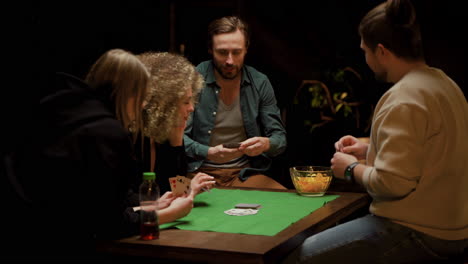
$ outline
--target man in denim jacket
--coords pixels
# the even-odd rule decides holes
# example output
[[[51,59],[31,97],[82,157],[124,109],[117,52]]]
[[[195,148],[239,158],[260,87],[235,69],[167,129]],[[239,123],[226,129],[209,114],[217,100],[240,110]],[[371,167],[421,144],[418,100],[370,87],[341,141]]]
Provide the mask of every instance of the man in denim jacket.
[[[189,172],[205,172],[215,177],[218,185],[225,186],[235,186],[273,188],[285,189],[282,185],[271,178],[263,174],[271,165],[271,158],[284,152],[286,145],[286,133],[280,117],[280,112],[277,106],[274,91],[267,77],[250,66],[243,65],[249,42],[248,29],[246,23],[236,17],[224,17],[212,22],[208,29],[208,39],[209,51],[213,59],[199,64],[196,69],[204,76],[206,84],[199,96],[199,101],[186,126],[184,141],[189,163]]]

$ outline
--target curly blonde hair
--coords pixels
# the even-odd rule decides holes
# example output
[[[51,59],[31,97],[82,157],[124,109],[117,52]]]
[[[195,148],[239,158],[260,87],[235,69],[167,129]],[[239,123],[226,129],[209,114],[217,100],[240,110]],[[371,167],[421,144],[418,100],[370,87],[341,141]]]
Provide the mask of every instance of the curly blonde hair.
[[[192,99],[195,106],[199,93],[204,85],[204,81],[202,76],[188,60],[183,56],[166,52],[145,52],[137,56],[150,72],[150,82],[149,91],[146,98],[146,103],[144,111],[144,119],[145,127],[144,134],[158,143],[162,143],[167,140],[179,117],[178,106],[189,88],[192,88]]]

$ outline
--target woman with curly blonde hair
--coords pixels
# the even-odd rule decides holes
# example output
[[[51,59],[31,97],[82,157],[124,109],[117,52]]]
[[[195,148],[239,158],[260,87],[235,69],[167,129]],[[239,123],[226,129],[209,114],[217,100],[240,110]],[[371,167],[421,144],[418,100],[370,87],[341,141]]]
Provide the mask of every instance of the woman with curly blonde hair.
[[[204,84],[203,77],[198,73],[193,65],[185,58],[179,55],[163,52],[147,52],[136,56],[147,66],[151,76],[150,80],[151,86],[148,93],[146,110],[147,126],[148,130],[146,134],[158,143],[162,143],[168,140],[178,145],[182,143],[183,134],[175,133],[174,132],[184,127],[188,117],[193,110],[196,98]],[[186,108],[185,111],[180,111],[181,107]],[[182,102],[182,107],[176,102]]]
[[[185,176],[187,172],[187,164],[183,140],[185,126],[190,114],[194,109],[196,98],[204,84],[203,77],[197,72],[195,68],[187,59],[180,55],[164,52],[147,52],[136,55],[147,68],[150,74],[149,88],[144,112],[145,134],[147,143],[143,144],[143,151],[139,151],[135,154],[142,154],[144,163],[142,166],[148,170],[155,171],[160,177],[160,190],[170,190],[168,178],[175,174]],[[200,172],[193,179],[198,182],[207,181],[213,183],[212,177]]]

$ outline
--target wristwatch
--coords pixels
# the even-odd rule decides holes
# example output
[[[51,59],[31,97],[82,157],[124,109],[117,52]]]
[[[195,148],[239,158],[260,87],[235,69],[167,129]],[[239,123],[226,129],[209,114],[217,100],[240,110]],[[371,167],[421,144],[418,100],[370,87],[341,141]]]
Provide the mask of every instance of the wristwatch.
[[[345,180],[352,183],[355,183],[354,174],[354,168],[360,163],[358,162],[354,162],[352,163],[346,167],[344,175]]]

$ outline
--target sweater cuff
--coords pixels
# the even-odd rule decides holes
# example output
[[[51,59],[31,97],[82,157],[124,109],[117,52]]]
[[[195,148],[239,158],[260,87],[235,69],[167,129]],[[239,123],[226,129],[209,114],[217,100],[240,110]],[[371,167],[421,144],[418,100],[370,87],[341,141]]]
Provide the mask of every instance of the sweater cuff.
[[[370,177],[374,169],[374,167],[369,167],[365,169],[362,176],[362,180],[363,186],[367,189],[368,189],[369,181],[370,181]]]

